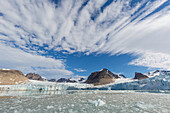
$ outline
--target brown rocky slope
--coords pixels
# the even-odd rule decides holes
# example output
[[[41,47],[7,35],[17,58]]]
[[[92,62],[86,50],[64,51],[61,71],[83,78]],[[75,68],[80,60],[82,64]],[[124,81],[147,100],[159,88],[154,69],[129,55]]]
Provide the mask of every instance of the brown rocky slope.
[[[134,79],[136,79],[140,80],[150,78],[148,76],[141,73],[135,72],[135,76]]]
[[[18,70],[8,70],[0,69],[0,85],[13,85],[25,83],[29,82],[28,78],[26,78],[22,72]]]
[[[105,67],[103,70],[96,72],[91,73],[91,74],[86,81],[86,83],[97,85],[101,85],[110,83],[114,82],[114,80],[113,82],[114,78],[118,78],[119,77],[115,74],[114,74],[107,69]]]
[[[34,80],[45,81],[39,74],[33,73],[29,73],[25,76],[29,79]]]

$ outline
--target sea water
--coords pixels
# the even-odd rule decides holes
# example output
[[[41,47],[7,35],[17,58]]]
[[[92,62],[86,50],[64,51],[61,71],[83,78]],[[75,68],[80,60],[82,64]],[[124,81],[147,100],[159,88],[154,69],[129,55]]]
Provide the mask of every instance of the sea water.
[[[91,90],[87,91],[48,91],[44,92],[28,91],[1,91],[0,94],[0,113],[169,113],[170,111],[170,95],[169,91],[128,91],[124,90],[120,91],[104,91],[94,90]]]

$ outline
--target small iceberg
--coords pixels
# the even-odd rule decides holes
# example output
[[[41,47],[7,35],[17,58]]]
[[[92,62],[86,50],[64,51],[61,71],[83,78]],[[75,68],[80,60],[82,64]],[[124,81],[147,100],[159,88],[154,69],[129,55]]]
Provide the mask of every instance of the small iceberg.
[[[100,99],[96,100],[92,101],[94,100],[88,100],[89,103],[94,105],[97,106],[102,106],[106,104],[105,102]]]

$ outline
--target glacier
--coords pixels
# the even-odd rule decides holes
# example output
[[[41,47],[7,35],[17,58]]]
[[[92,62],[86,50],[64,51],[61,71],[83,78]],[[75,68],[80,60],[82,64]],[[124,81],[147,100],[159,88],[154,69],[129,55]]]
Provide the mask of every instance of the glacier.
[[[105,85],[91,88],[89,89],[93,90],[91,89],[96,90],[94,89],[103,90],[170,90],[170,72],[160,72],[160,74],[147,79],[139,80],[130,82],[118,83],[113,84],[109,85]]]
[[[95,86],[93,84],[79,83],[58,83],[45,81],[41,82],[43,81],[30,80],[30,83],[26,84],[14,85],[0,85],[0,91],[5,90],[31,90],[38,91],[63,90],[170,90],[170,72],[168,71],[161,71],[163,72],[155,73],[157,74],[149,77],[151,78],[140,80],[136,80],[128,78],[121,78],[114,81],[116,82],[109,84],[105,85]]]
[[[59,83],[44,81],[30,80],[30,82],[26,84],[12,85],[0,85],[0,91],[9,91],[7,90],[16,91],[49,91],[64,90],[77,90],[86,88],[94,86],[92,84],[80,83]]]

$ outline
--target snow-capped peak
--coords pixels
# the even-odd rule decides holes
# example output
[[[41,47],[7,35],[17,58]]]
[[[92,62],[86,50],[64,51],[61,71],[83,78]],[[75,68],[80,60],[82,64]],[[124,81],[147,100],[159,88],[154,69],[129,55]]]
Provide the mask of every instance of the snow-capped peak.
[[[84,82],[87,77],[85,76],[81,76],[78,75],[74,76],[68,79],[70,80],[80,82],[78,81]]]
[[[163,74],[167,75],[165,74],[170,73],[170,71],[160,70],[154,70],[156,71],[152,71],[144,74],[151,78],[152,77],[157,76],[161,76],[159,75]]]

